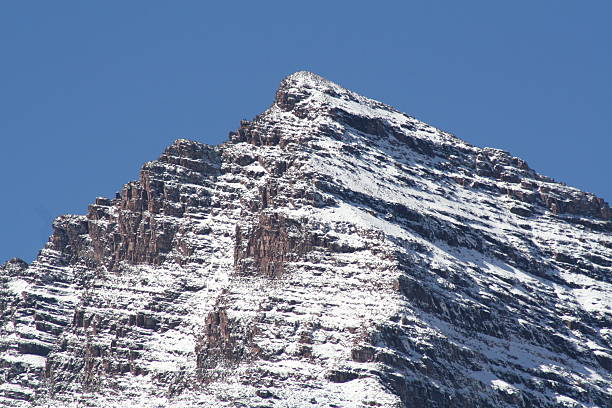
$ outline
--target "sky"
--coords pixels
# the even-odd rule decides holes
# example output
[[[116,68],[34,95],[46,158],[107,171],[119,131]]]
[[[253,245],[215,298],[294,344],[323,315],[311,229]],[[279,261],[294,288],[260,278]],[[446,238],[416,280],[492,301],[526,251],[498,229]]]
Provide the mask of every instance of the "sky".
[[[181,137],[215,145],[226,140],[228,132],[237,129],[240,120],[252,118],[270,105],[281,78],[301,69],[312,71],[359,93],[381,101],[478,146],[498,147],[526,160],[536,171],[612,201],[612,3],[608,0],[582,2],[557,0],[497,2],[487,1],[315,1],[292,2],[116,1],[92,2],[61,0],[0,3],[0,220],[0,263],[16,256],[32,262],[52,232],[51,221],[61,214],[86,214],[88,204],[99,196],[112,197],[127,182],[137,179],[143,163],[157,158],[168,144]]]

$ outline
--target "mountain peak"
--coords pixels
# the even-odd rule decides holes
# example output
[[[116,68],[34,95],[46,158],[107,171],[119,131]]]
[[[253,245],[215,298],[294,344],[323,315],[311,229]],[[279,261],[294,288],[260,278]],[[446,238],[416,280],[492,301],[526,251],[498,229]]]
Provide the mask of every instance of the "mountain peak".
[[[334,83],[314,73],[307,71],[299,71],[284,78],[281,82],[276,94],[275,104],[282,109],[287,111],[292,109],[299,102],[313,96],[318,96],[320,100],[324,95],[337,96],[340,94],[349,92],[349,91]]]
[[[352,117],[361,118],[357,120],[379,120],[395,126],[412,126],[418,121],[386,104],[359,94],[318,75],[308,71],[299,71],[283,79],[277,91],[273,107],[278,107],[281,111],[290,112],[299,117],[313,119],[322,115]],[[423,126],[429,127],[428,125],[418,122]]]
[[[317,85],[328,83],[333,84],[333,82],[315,73],[308,71],[302,70],[304,71],[298,71],[294,73],[289,75],[282,80],[284,82],[291,82],[304,84]]]
[[[284,100],[293,97],[297,101],[312,97],[320,102],[324,102],[333,104],[342,101],[351,101],[365,106],[378,107],[383,107],[388,110],[394,110],[393,108],[375,100],[365,97],[338,84],[317,74],[307,71],[299,71],[284,78],[281,82],[277,92],[277,103],[280,99],[282,107]]]
[[[500,150],[477,148],[370,98],[363,97],[315,74],[301,71],[282,79],[274,105],[251,121],[244,120],[228,142],[215,147],[180,138],[142,169],[139,180],[128,183],[114,199],[97,198],[84,215],[62,216],[53,223],[53,234],[32,265],[16,260],[0,266],[0,407],[65,407],[80,399],[93,407],[189,407],[268,406],[277,400],[291,407],[331,406],[356,407],[516,407],[607,406],[610,400],[611,290],[612,213],[603,200],[540,175],[520,159]]]

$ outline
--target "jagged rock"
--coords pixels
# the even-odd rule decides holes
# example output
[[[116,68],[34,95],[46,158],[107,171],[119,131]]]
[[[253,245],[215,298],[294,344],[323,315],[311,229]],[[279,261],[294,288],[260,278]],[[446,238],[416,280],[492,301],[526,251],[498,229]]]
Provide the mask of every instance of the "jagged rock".
[[[0,266],[0,405],[10,407],[238,406],[421,407],[608,407],[611,399],[612,308],[610,274],[612,267],[612,214],[606,201],[536,173],[521,159],[494,148],[478,148],[382,104],[356,94],[311,73],[300,72],[283,79],[271,107],[230,134],[229,141],[216,147],[178,139],[157,160],[144,164],[139,180],[128,183],[113,199],[98,197],[84,215],[66,215],[54,220],[52,237],[32,265],[15,259]]]

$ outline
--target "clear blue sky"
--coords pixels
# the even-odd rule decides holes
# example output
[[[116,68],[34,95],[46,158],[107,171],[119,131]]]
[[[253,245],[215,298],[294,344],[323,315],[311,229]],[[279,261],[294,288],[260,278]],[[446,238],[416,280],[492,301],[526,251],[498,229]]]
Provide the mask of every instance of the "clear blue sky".
[[[477,145],[501,148],[527,160],[537,171],[612,201],[612,2],[608,0],[570,1],[427,1],[365,2],[345,1],[258,2],[148,1],[4,1],[0,6],[0,166],[2,189],[0,204],[0,262],[15,256],[31,261],[49,237],[52,218],[65,213],[83,214],[96,196],[112,196],[124,183],[137,178],[141,164],[157,157],[175,138],[189,138],[212,144],[221,143],[243,118],[251,118],[269,106],[281,78],[297,70],[310,70],[368,96],[376,98]]]

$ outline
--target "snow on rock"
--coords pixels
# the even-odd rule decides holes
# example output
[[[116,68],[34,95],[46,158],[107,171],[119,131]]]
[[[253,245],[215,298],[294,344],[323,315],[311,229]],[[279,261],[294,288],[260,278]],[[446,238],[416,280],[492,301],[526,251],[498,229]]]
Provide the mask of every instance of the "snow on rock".
[[[524,161],[501,150],[475,147],[379,102],[358,95],[312,73],[298,72],[282,80],[272,107],[251,121],[244,121],[225,144],[210,146],[182,139],[169,146],[159,159],[143,165],[140,180],[129,183],[113,199],[97,198],[85,214],[58,217],[50,240],[32,265],[13,259],[0,268],[0,405],[20,407],[234,406],[439,407],[608,407],[612,398],[612,297],[612,212],[603,200],[535,173]]]

